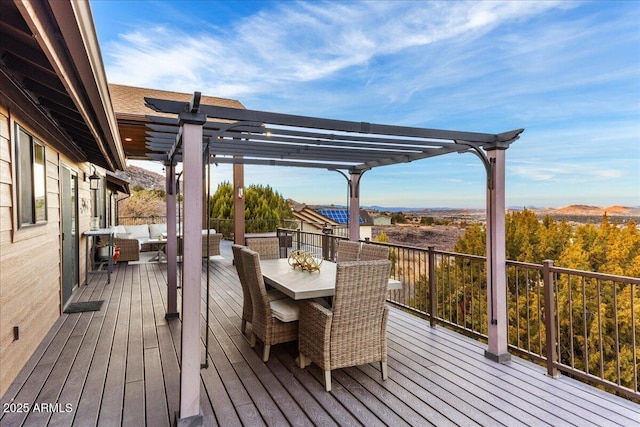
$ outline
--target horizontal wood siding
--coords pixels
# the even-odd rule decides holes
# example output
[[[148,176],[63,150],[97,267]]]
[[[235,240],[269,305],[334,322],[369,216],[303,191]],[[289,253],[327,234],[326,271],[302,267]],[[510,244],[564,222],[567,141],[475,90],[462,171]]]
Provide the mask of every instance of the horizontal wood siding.
[[[0,393],[5,392],[61,313],[61,279],[60,168],[61,154],[54,149],[26,123],[17,122],[45,144],[47,204],[47,223],[18,229],[15,223],[14,200],[14,164],[11,157],[13,152],[11,134],[16,123],[5,108],[0,107],[0,313]],[[14,326],[19,326],[19,340],[14,340]]]

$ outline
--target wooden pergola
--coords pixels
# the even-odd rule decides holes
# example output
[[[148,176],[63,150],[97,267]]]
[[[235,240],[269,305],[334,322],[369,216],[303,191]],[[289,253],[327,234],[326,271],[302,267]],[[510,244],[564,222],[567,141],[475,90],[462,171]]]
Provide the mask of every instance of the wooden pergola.
[[[493,134],[397,126],[309,117],[200,104],[200,92],[195,92],[190,102],[145,98],[147,106],[164,115],[160,117],[148,117],[147,158],[164,162],[167,169],[168,293],[168,316],[177,316],[177,259],[175,165],[181,162],[183,166],[184,194],[184,222],[183,232],[182,347],[180,422],[186,423],[200,417],[200,302],[203,207],[203,169],[206,164],[267,165],[326,169],[338,171],[348,178],[350,191],[350,239],[359,241],[359,184],[364,173],[376,167],[409,162],[451,153],[472,153],[480,158],[487,172],[487,253],[488,345],[485,356],[499,363],[510,359],[507,347],[505,232],[505,151],[525,129]],[[234,171],[235,201],[240,203],[239,190],[243,188],[242,175]]]

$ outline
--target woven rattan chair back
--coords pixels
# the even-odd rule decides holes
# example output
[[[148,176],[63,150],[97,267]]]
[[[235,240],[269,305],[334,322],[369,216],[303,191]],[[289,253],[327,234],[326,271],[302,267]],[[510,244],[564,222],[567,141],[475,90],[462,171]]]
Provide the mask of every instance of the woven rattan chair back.
[[[244,334],[246,331],[246,323],[248,322],[252,323],[253,307],[251,295],[246,278],[243,265],[243,260],[240,252],[246,247],[236,244],[232,244],[232,251],[234,258],[234,262],[241,286],[243,294],[243,302],[242,323],[241,330]]]
[[[252,250],[258,253],[261,259],[265,260],[268,259],[276,259],[280,258],[279,237],[269,237],[267,238],[255,238],[247,239],[247,247]]]
[[[326,391],[331,391],[331,370],[379,361],[383,380],[387,378],[387,358],[386,329],[389,312],[385,302],[391,266],[390,260],[338,262],[333,309],[329,310],[314,302],[304,302],[300,307],[299,364],[303,368],[313,361],[324,373]]]
[[[360,261],[383,260],[388,260],[389,258],[390,250],[388,246],[385,246],[368,243],[364,243],[361,248],[359,257]]]
[[[245,275],[245,279],[251,296],[253,310],[252,313],[252,330],[255,335],[262,340],[266,337],[271,315],[269,301],[263,279],[259,262],[260,258],[258,253],[244,247],[241,251],[242,262]]]
[[[298,340],[298,321],[286,322],[282,322],[272,316],[270,301],[265,286],[260,266],[260,255],[256,252],[247,248],[242,248],[241,255],[245,277],[251,296],[253,306],[252,319],[252,331],[250,344],[253,348],[257,337],[264,343],[263,356],[263,361],[268,361],[270,348],[271,345],[286,342]]]
[[[387,260],[348,262],[337,265],[336,286],[333,304],[333,319],[331,329],[331,369],[357,365],[382,360],[383,338],[382,333],[387,290],[391,263]]]
[[[360,243],[355,241],[343,240],[338,241],[337,251],[336,262],[342,263],[340,262],[356,261],[359,259]]]

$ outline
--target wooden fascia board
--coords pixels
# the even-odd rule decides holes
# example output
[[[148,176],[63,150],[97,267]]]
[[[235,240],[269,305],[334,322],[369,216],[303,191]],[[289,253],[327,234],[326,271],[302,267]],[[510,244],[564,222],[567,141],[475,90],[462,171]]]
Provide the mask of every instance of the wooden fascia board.
[[[125,164],[124,150],[119,137],[118,125],[110,95],[108,84],[95,27],[88,1],[70,1],[70,5],[75,14],[76,22],[72,29],[77,28],[82,36],[83,46],[72,50],[72,56],[76,51],[83,60],[83,64],[87,68],[87,72],[80,75],[87,79],[84,86],[91,89],[90,94],[94,107],[105,133],[106,142],[109,146],[119,169],[123,169]],[[73,43],[78,40],[72,39]]]
[[[121,145],[119,149],[110,147],[108,152],[105,138],[115,138],[119,145],[119,135],[113,135],[112,130],[107,126],[101,133],[97,126],[101,123],[95,123],[85,99],[89,100],[91,96],[84,83],[75,77],[74,69],[77,68],[81,74],[89,72],[93,79],[95,79],[94,70],[89,63],[82,63],[82,56],[88,61],[86,49],[82,55],[67,44],[74,36],[81,39],[79,25],[76,20],[70,2],[65,1],[51,2],[52,11],[56,17],[58,26],[62,32],[64,42],[55,37],[56,29],[51,21],[43,3],[24,0],[15,0],[17,7],[65,88],[69,96],[73,101],[95,140],[107,166],[113,170],[125,168],[124,155]],[[104,114],[105,110],[101,103],[92,103],[93,110],[97,116]],[[88,98],[82,97],[83,92]]]

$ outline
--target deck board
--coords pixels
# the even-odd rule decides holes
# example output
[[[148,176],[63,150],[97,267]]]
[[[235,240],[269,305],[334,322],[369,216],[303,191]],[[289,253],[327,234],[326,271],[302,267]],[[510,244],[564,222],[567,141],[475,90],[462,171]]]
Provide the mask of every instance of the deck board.
[[[640,425],[640,405],[563,376],[557,379],[547,378],[545,369],[517,357],[507,364],[495,364],[482,356],[486,345],[440,327],[431,328],[427,322],[395,308],[391,309],[388,328],[389,379],[382,381],[378,363],[338,370],[332,373],[333,392],[325,392],[321,371],[314,364],[302,370],[294,362],[297,354],[295,342],[272,346],[269,363],[261,360],[262,344],[250,349],[247,334],[241,334],[242,293],[226,242],[221,257],[213,257],[203,272],[202,290],[206,288],[206,274],[210,274],[209,325],[203,323],[201,356],[204,361],[204,333],[209,335],[208,368],[201,371],[201,404],[204,424],[208,426],[279,425],[367,426],[386,425],[429,426],[482,425],[527,426]],[[61,426],[124,425],[170,426],[179,407],[180,319],[165,320],[166,294],[166,264],[119,264],[107,285],[105,275],[93,276],[89,284],[75,290],[73,301],[106,300],[101,311],[61,315],[0,401],[71,404],[72,412],[0,413],[0,426],[39,425]],[[206,315],[205,297],[203,293],[202,320]]]
[[[130,279],[130,270],[118,268],[116,279],[112,281],[113,287],[109,300],[104,303],[102,309],[106,306],[94,353],[79,401],[74,413],[73,424],[78,425],[92,426],[97,424],[106,376],[109,365],[109,357],[113,341],[113,337],[121,296],[125,281]]]
[[[120,298],[120,302],[117,308],[117,316],[114,328],[111,349],[110,347],[108,362],[108,369],[104,386],[98,419],[98,426],[109,426],[120,425],[122,420],[122,409],[124,404],[125,388],[125,378],[127,366],[127,350],[129,334],[129,315],[131,308],[131,301],[132,287],[136,277],[136,269],[134,265],[133,272],[133,277],[129,280],[124,282]]]

